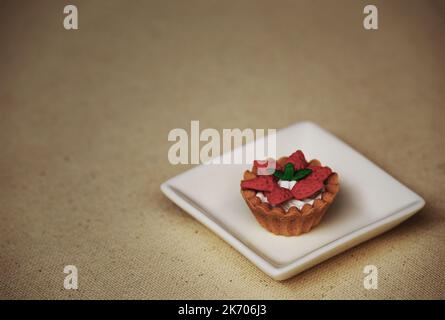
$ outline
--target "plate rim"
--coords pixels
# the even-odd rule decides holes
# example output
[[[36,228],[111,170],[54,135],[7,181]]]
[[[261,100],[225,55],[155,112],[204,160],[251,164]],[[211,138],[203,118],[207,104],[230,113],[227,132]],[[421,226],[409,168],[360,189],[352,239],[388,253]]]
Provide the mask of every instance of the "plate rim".
[[[376,236],[385,232],[406,220],[423,208],[425,204],[425,200],[419,195],[407,187],[355,149],[344,142],[333,134],[314,123],[307,121],[295,123],[278,131],[287,129],[296,125],[312,125],[331,135],[335,139],[340,141],[359,154],[368,161],[382,170],[410,191],[416,199],[412,202],[378,220],[364,226],[323,245],[312,251],[282,266],[276,266],[271,263],[254,250],[250,248],[228,230],[209,217],[205,210],[194,205],[173,186],[172,182],[178,177],[195,169],[199,168],[202,164],[181,173],[169,179],[161,184],[160,189],[167,197],[178,206],[211,230],[266,274],[276,280],[285,280],[357,245]]]
[[[401,209],[392,213],[384,218],[369,224],[322,246],[284,266],[276,267],[261,256],[224,228],[207,216],[208,215],[194,206],[187,200],[176,192],[175,188],[170,185],[171,179],[161,184],[161,190],[166,196],[178,206],[211,230],[265,273],[276,280],[285,280],[315,265],[349,249],[386,231],[401,223],[419,211],[425,204],[425,200],[418,195],[418,199]]]

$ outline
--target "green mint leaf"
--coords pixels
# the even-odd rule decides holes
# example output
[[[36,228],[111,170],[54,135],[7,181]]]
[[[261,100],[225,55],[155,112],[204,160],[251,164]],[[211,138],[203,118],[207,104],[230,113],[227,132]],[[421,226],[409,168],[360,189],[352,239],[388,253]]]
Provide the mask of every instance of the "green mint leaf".
[[[298,181],[304,178],[312,172],[312,170],[310,169],[303,169],[296,171],[296,173],[294,175],[292,180]]]
[[[294,173],[294,168],[293,164],[289,163],[285,165],[284,174],[282,180],[286,180],[289,181],[293,179]]]
[[[272,174],[279,179],[282,179],[284,173],[282,171],[274,170],[276,171]]]

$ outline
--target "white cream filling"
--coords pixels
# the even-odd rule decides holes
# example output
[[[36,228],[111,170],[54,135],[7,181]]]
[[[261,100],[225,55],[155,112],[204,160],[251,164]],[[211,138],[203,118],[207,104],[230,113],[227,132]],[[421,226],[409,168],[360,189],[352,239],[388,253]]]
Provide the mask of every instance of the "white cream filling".
[[[302,200],[292,199],[289,200],[279,205],[286,211],[288,211],[291,207],[295,207],[299,210],[301,210],[305,204],[313,205],[314,201],[317,199],[321,199],[322,197],[322,192],[321,192],[314,198],[307,198]],[[281,187],[291,190],[297,182],[295,181],[291,181],[279,180],[278,183]],[[257,192],[256,195],[262,202],[264,202],[268,203],[266,196],[261,192]]]

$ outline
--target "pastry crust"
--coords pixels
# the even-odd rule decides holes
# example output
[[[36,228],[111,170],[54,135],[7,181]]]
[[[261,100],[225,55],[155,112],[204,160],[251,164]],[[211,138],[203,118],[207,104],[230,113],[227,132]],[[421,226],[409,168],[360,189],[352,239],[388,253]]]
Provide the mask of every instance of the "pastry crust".
[[[269,204],[260,200],[256,195],[256,191],[252,190],[241,190],[241,193],[248,206],[260,224],[269,231],[277,235],[292,236],[296,236],[308,232],[313,228],[318,225],[339,191],[339,178],[337,173],[333,172],[326,180],[325,185],[325,189],[322,193],[322,198],[314,201],[313,205],[305,204],[300,211],[295,207],[291,207],[287,212],[279,206],[273,207]],[[245,171],[244,176],[244,180],[249,180],[257,177],[256,171],[256,167],[252,167],[252,171]],[[315,159],[308,164],[317,166],[321,165],[319,161]],[[276,161],[280,164],[284,164],[288,157],[283,157]]]

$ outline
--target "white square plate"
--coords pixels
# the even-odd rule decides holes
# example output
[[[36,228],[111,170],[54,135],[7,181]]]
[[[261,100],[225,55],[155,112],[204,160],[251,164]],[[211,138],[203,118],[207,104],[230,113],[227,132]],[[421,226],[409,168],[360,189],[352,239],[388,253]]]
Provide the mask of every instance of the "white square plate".
[[[421,197],[403,185],[362,155],[330,133],[311,122],[300,122],[277,132],[276,149],[277,157],[288,155],[298,149],[302,149],[308,160],[316,158],[339,174],[340,180],[340,191],[336,199],[319,225],[308,233],[294,237],[277,236],[262,228],[252,214],[240,194],[239,184],[245,170],[251,168],[251,164],[239,165],[201,165],[191,169],[163,183],[161,189],[167,197],[222,238],[268,275],[277,280],[284,280],[349,248],[378,235],[402,222],[422,208],[425,203]],[[241,147],[231,152],[243,152]]]

